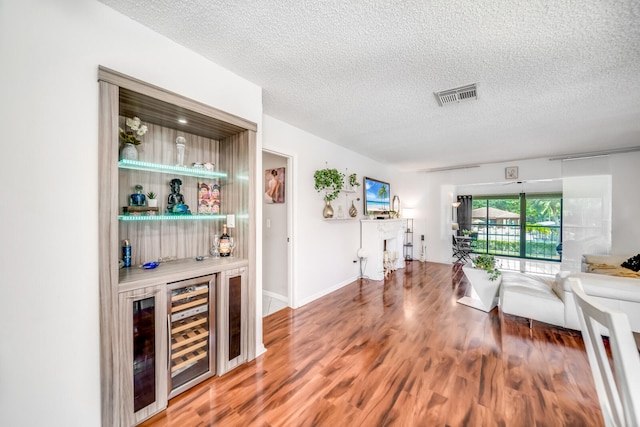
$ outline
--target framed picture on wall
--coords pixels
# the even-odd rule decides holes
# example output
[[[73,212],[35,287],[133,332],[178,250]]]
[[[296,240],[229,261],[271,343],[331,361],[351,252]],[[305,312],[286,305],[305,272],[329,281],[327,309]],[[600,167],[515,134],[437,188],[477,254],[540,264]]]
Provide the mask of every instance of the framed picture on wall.
[[[204,182],[198,182],[198,199],[197,214],[220,214],[220,185],[216,183]]]
[[[276,203],[285,203],[285,170],[284,166],[279,168],[269,169],[265,170],[265,183],[264,202],[269,204]]]
[[[508,179],[518,179],[518,167],[514,166],[510,167],[506,167],[505,170],[505,178]]]

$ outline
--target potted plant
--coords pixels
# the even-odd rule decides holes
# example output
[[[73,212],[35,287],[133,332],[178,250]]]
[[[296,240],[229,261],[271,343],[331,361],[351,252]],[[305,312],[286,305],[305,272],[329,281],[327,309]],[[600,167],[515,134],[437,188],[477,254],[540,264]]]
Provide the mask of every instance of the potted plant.
[[[158,201],[156,193],[152,192],[148,192],[147,194],[148,202],[148,206],[151,207],[157,207],[158,205]]]
[[[481,254],[472,260],[474,268],[478,268],[486,271],[491,281],[495,281],[499,277],[501,273],[496,267],[496,261],[494,256],[490,254]]]
[[[349,175],[349,184],[351,187],[354,191],[356,186],[357,188],[360,184],[357,179],[357,174],[354,173]]]
[[[488,312],[497,306],[499,289],[502,279],[500,271],[496,267],[496,261],[494,256],[489,254],[481,254],[471,261],[473,265],[468,264],[463,266],[462,269],[469,283],[471,292],[457,300],[457,302],[483,311]]]
[[[124,144],[121,154],[121,159],[132,160],[138,160],[138,153],[136,148],[141,142],[140,138],[148,131],[148,127],[141,124],[141,120],[137,117],[125,118],[125,125],[131,130],[125,130],[119,127],[119,135]]]
[[[344,185],[344,174],[335,169],[324,168],[326,169],[316,170],[314,174],[315,184],[314,188],[319,192],[324,192],[324,199],[326,203],[323,213],[324,218],[333,218],[333,209],[330,203],[333,200],[337,198]]]

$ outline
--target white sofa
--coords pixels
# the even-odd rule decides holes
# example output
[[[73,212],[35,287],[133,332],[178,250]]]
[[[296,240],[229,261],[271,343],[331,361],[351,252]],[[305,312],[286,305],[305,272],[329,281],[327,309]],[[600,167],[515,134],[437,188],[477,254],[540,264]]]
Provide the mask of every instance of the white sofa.
[[[502,285],[500,292],[500,309],[505,313],[523,317],[572,329],[580,330],[580,326],[571,285],[567,278],[574,277],[579,278],[587,294],[604,305],[626,313],[629,319],[633,332],[640,332],[640,278],[622,277],[585,272],[561,272],[556,275],[555,280],[517,273],[504,273]],[[583,260],[584,269],[590,270],[594,264],[601,265],[609,263],[613,266],[618,265],[630,257],[625,255],[617,256],[598,256],[584,255]]]

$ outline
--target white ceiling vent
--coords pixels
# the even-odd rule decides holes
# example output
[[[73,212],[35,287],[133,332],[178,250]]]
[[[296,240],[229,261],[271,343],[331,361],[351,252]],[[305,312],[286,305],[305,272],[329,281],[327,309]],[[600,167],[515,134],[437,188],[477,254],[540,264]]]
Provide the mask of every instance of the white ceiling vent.
[[[435,93],[437,99],[440,106],[472,100],[477,99],[477,83],[472,84],[457,88],[447,90]]]

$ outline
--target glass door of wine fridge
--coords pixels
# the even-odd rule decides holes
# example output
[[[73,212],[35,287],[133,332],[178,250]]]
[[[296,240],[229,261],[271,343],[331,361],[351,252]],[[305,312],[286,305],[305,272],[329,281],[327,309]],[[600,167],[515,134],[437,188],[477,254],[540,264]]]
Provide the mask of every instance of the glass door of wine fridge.
[[[215,275],[208,275],[191,279],[168,284],[168,324],[170,341],[169,346],[169,398],[173,397],[205,379],[215,375],[215,333],[216,329],[215,320]]]

